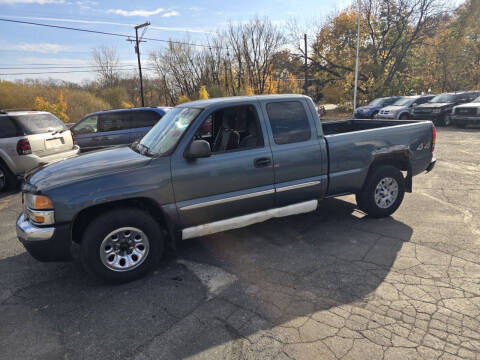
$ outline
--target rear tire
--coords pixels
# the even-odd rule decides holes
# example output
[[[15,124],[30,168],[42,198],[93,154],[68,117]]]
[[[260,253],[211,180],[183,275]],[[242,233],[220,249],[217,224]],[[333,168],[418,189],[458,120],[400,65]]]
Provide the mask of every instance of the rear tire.
[[[5,192],[12,188],[15,183],[15,176],[14,176],[6,165],[2,163],[0,163],[0,192]]]
[[[403,200],[405,191],[405,180],[400,170],[393,166],[387,165],[383,165],[374,169],[369,175],[366,180],[363,189],[356,196],[357,204],[361,210],[365,211],[370,216],[376,218],[386,217],[394,213],[398,208]]]
[[[164,238],[159,224],[146,212],[133,208],[121,208],[105,213],[92,221],[87,227],[82,237],[80,248],[80,260],[83,266],[88,272],[109,282],[118,283],[125,283],[140,278],[157,266],[163,254],[164,248]]]
[[[449,126],[451,125],[451,121],[450,117],[446,114],[444,114],[440,120],[439,125],[444,126]]]

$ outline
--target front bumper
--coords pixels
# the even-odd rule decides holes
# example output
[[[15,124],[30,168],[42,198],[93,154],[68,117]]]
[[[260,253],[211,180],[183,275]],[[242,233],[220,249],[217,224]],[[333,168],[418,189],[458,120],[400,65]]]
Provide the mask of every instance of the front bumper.
[[[72,259],[70,248],[71,247],[70,234],[70,228],[69,224],[57,225],[54,227],[39,227],[32,224],[22,212],[17,221],[16,228],[17,236],[19,240],[30,254],[36,259],[40,261],[64,261]]]
[[[475,117],[471,117],[459,116],[455,115],[450,118],[452,118],[452,122],[456,125],[480,125],[480,116]]]
[[[429,120],[433,122],[434,124],[442,120],[444,115],[446,114],[442,113],[436,113],[422,114],[415,113],[414,112],[413,117],[415,120]]]

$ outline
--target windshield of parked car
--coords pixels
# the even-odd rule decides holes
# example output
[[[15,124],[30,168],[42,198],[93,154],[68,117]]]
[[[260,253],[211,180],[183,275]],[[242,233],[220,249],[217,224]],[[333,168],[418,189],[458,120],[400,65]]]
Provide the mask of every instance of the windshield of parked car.
[[[143,138],[139,144],[140,150],[154,156],[161,156],[169,154],[175,147],[183,134],[202,110],[197,108],[180,107],[171,109]]]
[[[26,135],[30,135],[67,130],[67,128],[64,123],[52,114],[48,113],[41,114],[36,114],[32,114],[16,115],[9,116],[16,120],[24,131]]]
[[[371,106],[377,106],[382,105],[382,103],[386,100],[383,98],[380,98],[376,99],[372,101],[367,105]]]
[[[393,102],[393,106],[408,106],[410,105],[418,99],[419,98],[406,97],[398,99],[394,104]]]
[[[448,103],[455,102],[455,95],[451,94],[441,94],[436,96],[431,100],[429,101],[432,103]]]

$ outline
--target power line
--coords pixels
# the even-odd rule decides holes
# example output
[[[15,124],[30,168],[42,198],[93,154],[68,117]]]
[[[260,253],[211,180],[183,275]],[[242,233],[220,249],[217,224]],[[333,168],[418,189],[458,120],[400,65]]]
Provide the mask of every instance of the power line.
[[[102,68],[99,66],[90,66],[87,65],[83,66],[54,66],[32,67],[0,67],[0,70],[32,70],[53,69],[82,69],[91,68],[94,70],[99,70]],[[118,69],[125,68],[129,68],[129,69],[134,67],[134,65],[110,65],[109,68]]]
[[[55,74],[76,73],[91,73],[98,72],[98,70],[93,69],[91,70],[80,70],[62,71],[40,72],[32,72],[10,73],[0,73],[0,76],[18,75],[42,75]],[[127,68],[123,69],[115,69],[118,71],[135,71],[137,67],[133,67],[128,69]],[[148,68],[143,68],[146,70],[156,70],[156,68],[146,67]]]
[[[93,33],[97,34],[114,36],[118,37],[131,38],[131,35],[109,32],[99,31],[87,29],[72,27],[63,26],[41,23],[26,21],[14,20],[10,19],[0,18],[0,21],[6,22],[23,24],[54,28],[66,30],[78,31],[82,32]],[[185,42],[169,40],[153,38],[144,38],[144,40],[155,41],[159,42],[176,44],[183,45],[194,46],[208,48],[212,48],[223,49],[223,47],[200,44],[197,44]]]

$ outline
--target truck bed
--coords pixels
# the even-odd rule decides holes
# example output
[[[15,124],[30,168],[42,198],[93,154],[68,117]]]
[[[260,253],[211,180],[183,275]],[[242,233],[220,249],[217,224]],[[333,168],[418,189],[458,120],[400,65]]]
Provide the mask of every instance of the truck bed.
[[[322,121],[322,125],[323,131],[325,135],[332,135],[352,132],[371,129],[389,127],[397,125],[402,125],[417,122],[414,120],[355,120],[350,120],[326,121]]]
[[[423,143],[431,144],[432,138],[432,130],[433,126],[430,121],[400,120],[345,120],[341,121],[321,122],[325,136],[325,140],[328,152],[329,182],[327,196],[334,196],[345,193],[355,193],[359,191],[366,178],[370,165],[374,160],[385,156],[410,159],[412,175],[416,175],[427,168],[432,158],[430,147],[424,148]],[[400,169],[406,171],[408,167],[404,166]]]

